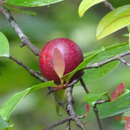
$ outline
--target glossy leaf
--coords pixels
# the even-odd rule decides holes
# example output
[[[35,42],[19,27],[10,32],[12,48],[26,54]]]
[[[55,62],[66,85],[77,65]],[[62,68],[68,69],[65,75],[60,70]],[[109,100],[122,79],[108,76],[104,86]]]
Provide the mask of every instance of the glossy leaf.
[[[9,45],[8,40],[5,35],[1,32],[0,33],[0,58],[1,56],[5,57],[9,57]]]
[[[89,64],[90,64],[103,61],[114,56],[118,55],[127,51],[129,51],[129,47],[128,43],[119,43],[121,44],[117,44],[106,47],[102,47],[101,49],[87,53],[84,55],[85,58],[83,62],[71,72],[67,74],[63,77],[67,81],[72,78],[73,75],[78,71],[82,69],[88,65]],[[87,71],[84,75],[85,81],[91,80],[95,79],[94,80],[102,77],[109,72],[119,64],[117,63],[119,62],[115,61],[98,68],[97,68],[86,70]]]
[[[102,99],[102,98],[106,93],[107,92],[104,92],[100,93],[90,93],[86,95],[85,96],[84,98],[86,102],[93,105],[97,100]]]
[[[122,44],[117,44],[106,47],[102,47],[102,48],[93,52],[87,53],[84,55],[86,58],[92,55],[97,52],[97,55],[93,58],[89,64],[92,63],[90,64],[103,61],[108,59],[114,56],[118,55],[127,51],[129,51],[129,47],[128,43],[120,43]],[[89,81],[97,80],[97,79],[101,78],[110,72],[115,68],[116,68],[119,63],[118,61],[113,61],[115,62],[112,62],[102,66],[102,67],[90,69],[86,70],[86,73],[84,74],[84,78],[86,82]]]
[[[106,0],[82,0],[81,4],[80,2],[78,13],[79,11],[79,16],[82,17],[87,10],[93,6],[102,2]]]
[[[27,10],[20,8],[14,7],[9,5],[5,5],[5,7],[13,12],[23,14],[34,16],[38,15],[37,14],[35,11]]]
[[[115,69],[116,69],[116,68],[119,64],[119,62],[117,61],[113,61],[115,62],[111,62],[107,64],[106,64],[101,67],[90,69],[85,70],[85,72],[84,76],[83,76],[86,82],[89,81],[94,81],[98,79],[102,78],[106,75],[111,72]]]
[[[11,114],[14,110],[17,104],[26,96],[32,92],[33,92],[40,89],[41,88],[51,87],[50,86],[52,87],[56,85],[52,82],[54,81],[47,81],[49,82],[42,83],[35,85],[33,85],[33,86],[22,91],[17,93],[8,100],[3,105],[0,109],[0,115],[4,120],[8,120]]]
[[[61,78],[63,76],[65,69],[65,65],[64,58],[62,54],[59,49],[55,48],[54,50],[53,61],[53,67],[55,71],[59,78]]]
[[[102,104],[101,104],[97,106],[99,111],[100,118],[105,118],[114,116],[130,110],[130,93],[127,94],[123,96],[122,96],[116,100],[115,101]]]
[[[64,0],[5,0],[5,3],[10,4],[8,5],[19,6],[32,7],[44,6],[52,4],[63,1]]]
[[[75,73],[85,68],[90,61],[91,63],[91,61],[97,54],[97,52],[94,53],[90,56],[84,59],[83,62],[80,63],[72,72],[68,73],[65,75],[63,77],[64,80],[68,81],[73,77]]]
[[[95,53],[97,53],[97,55],[92,59],[90,63],[101,62],[99,61],[107,60],[107,59],[112,57],[118,55],[127,51],[129,51],[130,48],[129,47],[128,43],[121,43],[117,44],[114,44],[109,46],[103,47],[100,49],[90,52],[85,54],[84,57],[88,57],[94,54]]]
[[[98,40],[103,38],[123,28],[129,25],[130,23],[130,5],[127,5],[120,7],[112,11],[102,18],[102,19],[99,24],[97,28],[96,36]]]

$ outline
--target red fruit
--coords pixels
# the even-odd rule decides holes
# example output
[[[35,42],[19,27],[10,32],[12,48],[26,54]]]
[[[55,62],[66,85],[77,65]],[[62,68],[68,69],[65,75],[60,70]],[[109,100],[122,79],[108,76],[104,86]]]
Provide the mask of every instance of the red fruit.
[[[58,38],[53,40],[52,40],[47,43],[42,49],[40,53],[40,68],[43,75],[43,76],[49,80],[59,81],[59,78],[54,69],[53,60],[54,56],[54,52],[55,48],[59,50],[63,58],[65,66],[65,69],[64,74],[65,74],[72,71],[74,69],[83,61],[83,55],[81,51],[81,50],[77,44],[70,40],[65,38]]]

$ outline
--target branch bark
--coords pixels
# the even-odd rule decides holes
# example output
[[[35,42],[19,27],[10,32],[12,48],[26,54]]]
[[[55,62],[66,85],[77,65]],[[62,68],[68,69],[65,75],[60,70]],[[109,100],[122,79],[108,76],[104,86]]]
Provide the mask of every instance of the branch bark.
[[[17,59],[12,56],[10,56],[9,59],[11,60],[22,67],[30,74],[34,77],[43,82],[47,80],[45,79],[37,72],[36,72],[32,69],[27,66],[21,62],[17,60]]]
[[[62,120],[58,121],[55,123],[49,126],[48,128],[44,129],[45,130],[51,130],[58,126],[59,126],[72,120],[73,120],[74,117],[72,116],[70,116]],[[77,116],[78,119],[81,119],[85,117],[84,115],[80,115],[82,116]]]
[[[84,68],[83,70],[88,69],[92,69],[101,67],[109,63],[114,61],[118,61],[128,66],[130,66],[130,64],[123,59],[123,57],[130,55],[130,51],[127,51],[127,52],[120,54],[116,56],[114,56],[110,58],[103,61],[91,64]],[[81,84],[84,88],[87,94],[89,91],[88,89],[87,91],[87,86],[85,89],[85,85],[81,78],[76,78],[78,79],[74,79],[73,81],[66,85],[67,87],[66,88],[64,87],[59,88],[56,90],[52,89],[49,91],[49,95],[50,94],[57,91],[61,89],[65,89],[70,87],[74,85],[75,84],[80,80]]]
[[[75,121],[77,125],[81,130],[85,130],[85,127],[79,119],[74,110],[73,106],[73,102],[72,91],[73,87],[70,87],[66,89],[67,99],[67,111],[69,115],[73,117],[74,122]]]
[[[102,124],[99,116],[99,112],[97,108],[97,104],[95,104],[93,108],[94,114],[95,112],[96,119],[98,124],[99,130],[103,130]]]
[[[120,62],[129,67],[130,67],[130,63],[128,63],[125,59],[121,58],[120,59],[119,58]]]
[[[85,68],[83,69],[90,69],[102,67],[104,65],[114,61],[120,61],[120,59],[126,56],[130,55],[130,51],[128,51],[124,53],[118,55],[105,60],[100,62],[89,65]]]
[[[55,123],[51,125],[47,128],[44,130],[51,130],[56,127],[65,123],[71,120],[72,120],[73,117],[71,116],[67,118],[66,118]]]
[[[66,130],[71,130],[71,120],[69,120],[67,124],[67,126]]]
[[[23,32],[19,26],[16,22],[16,21],[10,11],[5,8],[1,7],[0,6],[0,11],[5,17],[7,19],[11,26],[15,31],[18,36],[22,42],[22,46],[27,46],[37,57],[39,54],[39,49],[31,43],[31,42],[28,38]]]
[[[86,85],[83,80],[83,78],[80,78],[80,82],[84,90],[88,95],[89,91]]]

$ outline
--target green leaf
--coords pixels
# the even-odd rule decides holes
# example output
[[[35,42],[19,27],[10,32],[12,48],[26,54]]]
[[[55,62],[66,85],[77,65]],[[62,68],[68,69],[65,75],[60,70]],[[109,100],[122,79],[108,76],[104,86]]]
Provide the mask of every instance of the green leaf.
[[[107,60],[107,59],[120,54],[124,52],[129,51],[130,48],[129,47],[128,43],[119,43],[121,44],[117,44],[106,47],[104,47],[98,50],[88,53],[87,52],[84,56],[85,58],[83,62],[71,72],[65,75],[63,78],[64,79],[67,81],[68,81],[72,78],[74,74],[80,70],[81,70],[87,66],[87,65],[91,63],[91,64],[96,62],[100,62],[106,60]],[[86,70],[87,71],[84,75],[85,81],[88,80],[93,80],[94,78],[94,80],[102,77],[109,72],[114,68],[117,66],[118,62],[114,61],[114,62],[109,63],[99,68],[97,68]]]
[[[106,93],[107,92],[102,92],[100,93],[90,93],[86,95],[85,96],[84,98],[86,102],[93,105],[96,101],[102,98]]]
[[[130,110],[130,93],[127,94],[123,96],[120,96],[118,99],[112,102],[104,103],[97,106],[99,111],[100,118],[105,118],[117,115]]]
[[[111,62],[102,66],[103,67],[96,68],[85,70],[85,75],[84,73],[83,77],[87,83],[87,81],[91,82],[89,81],[94,81],[99,79],[102,78],[109,73],[118,66],[119,62],[117,61],[113,61],[115,62]]]
[[[117,8],[117,7],[125,5],[130,4],[130,1],[128,0],[108,0],[112,5],[113,7]]]
[[[129,47],[130,45],[130,27],[128,25],[128,37]]]
[[[24,97],[32,92],[33,92],[40,89],[41,88],[51,87],[49,86],[54,87],[55,85],[53,81],[47,81],[49,82],[42,83],[35,85],[33,85],[33,86],[22,91],[17,93],[8,100],[3,105],[0,109],[0,115],[4,120],[8,120],[11,114],[14,110],[16,106]]]
[[[9,45],[8,40],[5,35],[1,32],[0,33],[0,58],[1,56],[5,57],[9,57]]]
[[[3,130],[9,127],[9,124],[0,117],[0,130]]]
[[[84,55],[86,58],[92,55],[96,52],[97,52],[97,55],[93,58],[89,64],[92,63],[90,64],[103,61],[108,59],[114,56],[118,55],[127,51],[129,51],[130,48],[129,47],[128,43],[122,43],[120,44],[116,44],[106,47],[104,47],[100,49],[93,52],[91,52],[87,54],[87,53]],[[85,70],[86,72],[83,77],[84,77],[85,81],[88,82],[86,81],[91,81],[96,80],[101,78],[113,70],[119,63],[118,61],[114,61],[114,62],[109,63],[102,66],[103,67],[96,68]]]
[[[82,17],[87,10],[93,6],[102,2],[106,0],[82,0],[81,4],[80,2],[78,13],[79,11],[79,16]]]
[[[36,16],[37,14],[35,11],[27,10],[20,8],[14,7],[9,5],[5,5],[5,7],[13,12],[27,15]]]
[[[109,46],[103,47],[102,48],[89,53],[84,54],[85,57],[88,57],[94,54],[94,53],[98,53],[97,54],[91,61],[91,63],[100,62],[108,59],[114,56],[118,55],[127,51],[129,51],[130,48],[129,47],[128,43],[121,43],[117,44],[114,44]]]
[[[102,19],[99,24],[97,28],[96,36],[98,40],[103,38],[119,30],[120,29],[121,29],[129,25],[130,23],[130,5],[127,5],[120,7],[112,11],[102,18]]]
[[[69,81],[74,75],[75,73],[81,70],[86,67],[89,62],[97,55],[97,52],[94,53],[90,56],[84,59],[83,62],[80,63],[72,72],[68,73],[67,74],[63,76],[63,78],[65,81]]]
[[[5,4],[6,3],[10,5],[17,6],[29,7],[33,7],[44,6],[56,3],[63,1],[64,0],[5,0]]]

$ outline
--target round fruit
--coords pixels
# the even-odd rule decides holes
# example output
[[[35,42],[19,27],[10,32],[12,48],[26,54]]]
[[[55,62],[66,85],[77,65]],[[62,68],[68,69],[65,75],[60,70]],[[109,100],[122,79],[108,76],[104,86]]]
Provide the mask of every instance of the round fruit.
[[[44,77],[48,79],[49,80],[59,81],[59,78],[54,69],[53,61],[54,55],[54,50],[57,49],[59,50],[63,58],[65,66],[65,69],[64,74],[68,73],[70,72],[78,66],[83,60],[83,55],[81,50],[77,44],[70,40],[65,38],[58,38],[53,40],[52,40],[47,43],[42,49],[40,52],[40,59],[39,57],[40,63],[40,69]]]

